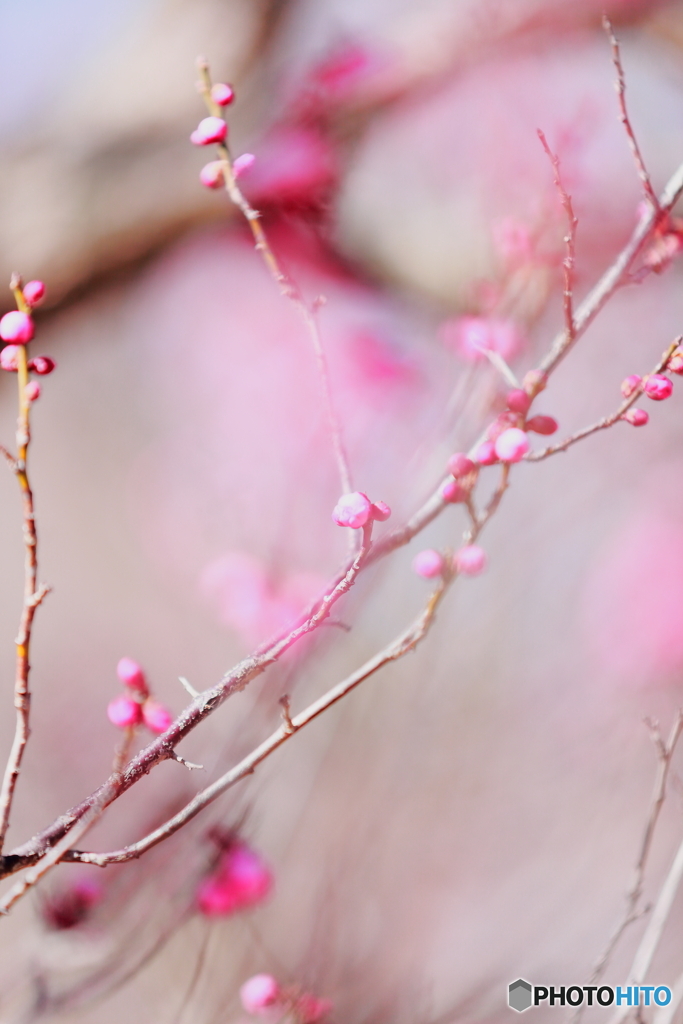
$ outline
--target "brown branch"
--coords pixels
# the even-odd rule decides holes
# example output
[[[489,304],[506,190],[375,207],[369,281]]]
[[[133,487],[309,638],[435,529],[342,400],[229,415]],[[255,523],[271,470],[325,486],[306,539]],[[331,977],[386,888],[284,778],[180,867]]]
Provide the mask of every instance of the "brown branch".
[[[619,43],[615,35],[610,21],[607,16],[603,15],[602,23],[611,45],[613,62],[617,76],[615,87],[618,96],[619,110],[619,118],[625,130],[639,177],[641,181],[646,198],[656,211],[659,205],[655,192],[628,115],[625,99],[626,83],[621,59]]]
[[[542,130],[538,129],[537,132],[542,145],[551,163],[553,169],[554,183],[567,218],[568,226],[568,232],[564,239],[566,253],[563,261],[564,281],[563,304],[566,336],[572,343],[575,333],[575,326],[573,310],[573,293],[575,273],[575,254],[576,232],[578,221],[575,215],[571,198],[564,187],[561,177],[559,159],[558,155],[553,153]]]
[[[566,451],[570,446],[587,437],[602,430],[607,429],[622,420],[624,414],[635,402],[643,392],[641,383],[619,407],[615,412],[580,430],[557,443],[539,451],[526,455],[525,461],[534,462],[541,461],[560,452]],[[665,369],[673,352],[683,342],[683,337],[680,336],[674,340],[663,354],[651,372],[658,373]]]

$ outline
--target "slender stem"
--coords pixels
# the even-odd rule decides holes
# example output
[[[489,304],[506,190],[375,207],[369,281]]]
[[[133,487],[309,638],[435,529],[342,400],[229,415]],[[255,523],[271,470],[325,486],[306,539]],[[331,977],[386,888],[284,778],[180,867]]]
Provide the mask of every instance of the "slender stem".
[[[571,198],[564,187],[560,172],[559,157],[551,151],[543,132],[539,128],[538,136],[553,168],[554,183],[557,190],[568,221],[568,232],[564,239],[566,251],[563,263],[564,277],[564,284],[563,303],[565,323],[565,332],[568,339],[572,341],[575,334],[575,324],[573,310],[573,292],[575,273],[575,255],[576,233],[578,221],[575,215]]]

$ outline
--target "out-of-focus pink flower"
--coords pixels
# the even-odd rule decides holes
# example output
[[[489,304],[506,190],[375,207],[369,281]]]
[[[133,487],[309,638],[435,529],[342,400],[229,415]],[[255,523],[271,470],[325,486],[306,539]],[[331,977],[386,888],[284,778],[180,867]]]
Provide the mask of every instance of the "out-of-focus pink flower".
[[[232,167],[235,180],[246,172],[254,165],[256,158],[252,153],[244,153],[239,156],[233,161]]]
[[[363,527],[371,517],[372,504],[364,492],[352,492],[341,496],[332,513],[332,518],[337,525],[357,529]]]
[[[0,338],[7,342],[24,344],[30,341],[34,335],[34,325],[31,317],[27,314],[19,310],[14,310],[5,314],[0,320]]]
[[[265,1009],[273,1007],[278,1001],[280,996],[280,986],[275,978],[268,974],[257,974],[248,979],[240,988],[240,1000],[245,1011],[254,1015],[262,1014]]]
[[[444,322],[439,329],[439,335],[444,344],[455,350],[464,358],[470,361],[485,359],[485,351],[495,352],[507,361],[513,360],[523,347],[523,337],[513,321],[490,317],[463,316],[451,319]]]
[[[173,721],[173,716],[169,710],[162,704],[152,699],[147,699],[142,706],[142,718],[145,725],[150,731],[158,735],[162,734],[169,728]]]
[[[416,574],[424,578],[434,578],[440,575],[443,571],[444,563],[442,555],[437,551],[433,549],[426,549],[417,554],[412,563],[412,567]]]
[[[197,900],[200,911],[207,916],[226,916],[254,906],[266,899],[272,891],[274,881],[272,873],[261,857],[244,843],[235,843],[224,852],[214,873],[203,881],[198,888]]]
[[[44,283],[39,280],[31,280],[24,285],[23,290],[23,294],[26,301],[30,306],[37,306],[42,300],[46,293],[46,288]]]
[[[142,711],[139,703],[130,697],[122,695],[109,702],[107,709],[107,715],[111,723],[117,727],[125,729],[130,728],[140,723],[142,715]]]

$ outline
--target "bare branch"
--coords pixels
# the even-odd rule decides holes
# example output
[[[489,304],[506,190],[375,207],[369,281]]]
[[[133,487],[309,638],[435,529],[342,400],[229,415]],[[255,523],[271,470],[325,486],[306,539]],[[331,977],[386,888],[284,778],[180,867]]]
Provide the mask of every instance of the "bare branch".
[[[575,326],[573,310],[573,292],[575,273],[575,250],[576,232],[578,221],[575,215],[571,198],[564,187],[561,179],[559,157],[552,152],[542,131],[538,128],[538,136],[553,168],[554,182],[567,218],[568,226],[568,232],[564,239],[566,251],[563,263],[564,275],[564,312],[566,337],[572,342],[575,334]]]

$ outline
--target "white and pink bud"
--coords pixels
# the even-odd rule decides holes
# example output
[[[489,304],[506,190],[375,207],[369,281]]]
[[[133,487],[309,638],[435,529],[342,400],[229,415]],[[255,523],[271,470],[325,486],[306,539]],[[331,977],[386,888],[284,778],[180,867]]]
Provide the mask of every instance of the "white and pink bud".
[[[132,690],[144,696],[148,696],[148,687],[144,673],[140,665],[132,659],[127,657],[123,657],[118,662],[116,671],[119,679],[122,684]]]
[[[342,496],[333,510],[332,517],[336,525],[357,529],[363,527],[372,517],[372,504],[366,494],[362,492],[352,492]]]
[[[629,398],[640,386],[642,382],[642,378],[639,375],[633,374],[624,379],[621,384],[621,392],[624,398]]]
[[[18,359],[20,350],[18,345],[8,344],[0,352],[0,366],[4,370],[10,372],[17,372],[18,368]]]
[[[232,104],[235,98],[235,93],[231,86],[226,83],[215,83],[212,87],[210,92],[211,98],[218,106],[224,107]]]
[[[639,427],[647,424],[649,420],[649,414],[644,410],[637,408],[631,408],[620,418],[634,426]]]
[[[256,158],[252,153],[244,153],[237,157],[233,162],[232,168],[235,180],[248,171],[254,165]]]
[[[475,462],[481,465],[490,465],[495,464],[498,460],[493,442],[487,440],[481,443],[474,454]]]
[[[527,434],[522,430],[518,428],[511,428],[502,432],[495,442],[495,452],[497,457],[502,461],[508,463],[515,463],[523,459],[529,450],[530,446]]]
[[[107,709],[107,715],[111,723],[119,728],[126,729],[131,728],[139,724],[141,720],[141,708],[139,703],[132,698],[126,695],[122,695],[109,702]]]
[[[224,163],[221,159],[207,163],[202,169],[199,175],[200,181],[206,188],[217,189],[223,186],[225,182],[224,171]]]
[[[281,992],[280,985],[272,975],[264,974],[257,974],[247,980],[240,988],[240,999],[243,1007],[246,1012],[253,1015],[260,1015],[279,1002]]]
[[[456,480],[451,479],[446,481],[439,487],[439,493],[441,497],[445,502],[455,504],[465,502],[468,496],[468,491]]]
[[[442,555],[437,551],[433,549],[426,549],[417,554],[413,560],[412,567],[415,573],[420,576],[427,579],[436,578],[442,574],[444,567],[444,560]]]
[[[7,342],[22,344],[29,342],[34,337],[34,325],[32,319],[28,314],[18,310],[14,310],[5,314],[0,320],[0,338]]]
[[[485,551],[477,545],[468,545],[459,549],[454,557],[454,567],[456,571],[464,575],[471,576],[476,576],[483,572],[487,565],[487,557]]]
[[[222,118],[214,116],[210,116],[203,119],[199,124],[196,130],[191,134],[190,139],[194,145],[201,146],[222,142],[226,139],[228,130],[227,124]]]
[[[673,384],[671,380],[662,374],[652,374],[644,379],[643,384],[643,391],[651,400],[661,401],[670,397],[673,390]]]
[[[44,299],[46,292],[46,288],[44,283],[39,280],[30,280],[23,288],[23,294],[26,302],[32,307],[37,305]]]
[[[29,381],[29,383],[25,386],[24,393],[26,400],[30,403],[37,401],[41,393],[41,385],[36,381]]]
[[[673,353],[668,363],[667,368],[669,371],[683,376],[683,349],[677,348]]]

